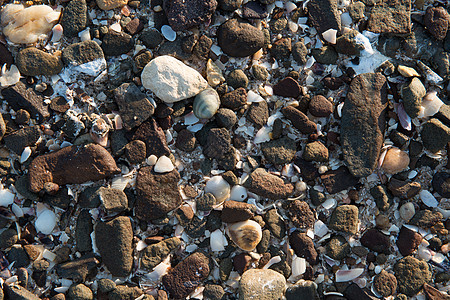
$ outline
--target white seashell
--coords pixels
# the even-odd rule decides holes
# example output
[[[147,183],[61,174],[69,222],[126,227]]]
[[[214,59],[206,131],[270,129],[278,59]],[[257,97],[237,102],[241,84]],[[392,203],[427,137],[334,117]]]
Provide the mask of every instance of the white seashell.
[[[250,90],[247,95],[247,102],[249,103],[258,102],[262,102],[266,100],[258,94]]]
[[[292,277],[294,277],[294,278],[303,274],[306,272],[306,260],[303,258],[302,258],[295,256],[292,261],[291,270],[292,268]]]
[[[218,66],[210,59],[208,59],[206,70],[207,79],[208,83],[211,87],[215,87],[225,81],[225,79],[222,74],[222,72]]]
[[[404,221],[408,221],[414,216],[415,212],[414,204],[411,202],[407,202],[400,207],[399,212],[400,216]]]
[[[331,199],[327,199],[323,204],[322,202],[322,207],[326,209],[330,209],[336,206],[337,202],[336,199],[332,198],[329,198]]]
[[[193,112],[191,112],[187,114],[184,117],[184,124],[187,125],[192,125],[197,123],[198,121],[199,123],[199,119],[195,116]]]
[[[376,274],[378,274],[382,271],[382,267],[378,265],[377,265],[374,270]]]
[[[422,201],[426,206],[431,207],[437,207],[439,203],[438,202],[434,196],[428,191],[426,190],[422,190],[421,192],[420,190],[419,196]]]
[[[11,209],[14,214],[17,218],[19,218],[23,217],[24,214],[22,208],[18,205],[14,203],[13,202]]]
[[[270,127],[264,126],[260,129],[259,129],[255,136],[254,143],[257,144],[262,143],[268,141],[270,141],[270,135],[271,131],[272,131]]]
[[[420,113],[418,117],[420,118],[433,116],[434,115],[439,111],[441,107],[444,103],[437,97],[437,93],[438,92],[434,91],[432,92],[428,92],[422,100]]]
[[[146,160],[147,164],[151,166],[155,165],[157,161],[158,158],[154,155],[150,155]]]
[[[6,63],[2,66],[0,80],[0,85],[1,87],[5,87],[16,84],[20,79],[20,73],[18,69],[15,65],[11,65],[10,69],[7,72],[6,67]]]
[[[364,268],[354,268],[356,269],[346,270],[338,270],[336,273],[336,282],[346,282],[354,279],[358,277],[364,272]]]
[[[30,157],[32,152],[30,147],[25,147],[21,155],[20,162],[21,164],[27,161],[29,157]]]
[[[159,281],[168,271],[170,267],[171,269],[170,261],[171,255],[168,255],[164,261],[159,264],[155,267],[151,273],[148,273],[144,276],[147,278],[152,281],[156,282]]]
[[[427,248],[422,246],[419,246],[418,250],[418,254],[420,258],[426,261],[427,261],[431,260],[433,256],[430,250],[430,249]]]
[[[165,173],[174,170],[174,165],[173,165],[171,160],[166,156],[161,156],[157,161],[155,165],[153,170],[157,173]]]
[[[317,236],[321,237],[325,236],[328,232],[329,230],[325,223],[324,223],[320,220],[319,220],[315,222],[314,227],[314,234]]]
[[[236,185],[231,189],[230,200],[240,201],[244,201],[247,197],[247,191],[245,187],[238,185]]]
[[[54,288],[54,291],[58,293],[63,293],[67,292],[70,287],[66,287],[60,286],[62,287],[58,287]]]
[[[220,229],[218,229],[211,233],[210,238],[210,246],[212,251],[216,252],[220,251],[224,251],[226,246],[228,245],[226,237]]]
[[[350,27],[353,21],[349,13],[347,12],[341,14],[341,22],[342,26],[346,27]]]
[[[295,10],[298,7],[292,2],[286,2],[285,5],[286,13],[288,14]]]
[[[175,41],[176,37],[176,33],[171,27],[167,25],[163,25],[161,28],[161,31],[164,37],[168,40],[172,42],[173,41]]]
[[[193,108],[193,112],[197,118],[202,119],[209,119],[215,115],[220,106],[220,100],[219,96],[215,90],[211,88],[207,88],[199,93],[194,99]]]
[[[111,188],[119,190],[124,190],[128,184],[130,182],[131,178],[122,176],[118,176],[113,178],[111,184]]]
[[[54,212],[50,210],[46,209],[48,210],[43,211],[38,217],[35,222],[35,227],[37,231],[42,233],[45,234],[50,234],[53,230],[56,225],[56,216]]]
[[[408,179],[412,179],[417,176],[418,172],[414,170],[413,169],[410,173],[409,171],[408,178]]]
[[[227,232],[232,241],[240,248],[247,251],[251,251],[256,248],[260,241],[262,237],[262,233],[261,226],[256,222],[252,220],[243,221],[231,224],[228,225]]]
[[[206,195],[206,193],[211,193],[214,195],[218,202],[222,202],[226,200],[229,197],[230,193],[230,186],[227,181],[226,181],[220,176],[214,176],[206,183],[204,191]]]
[[[51,42],[57,42],[61,39],[63,32],[63,26],[62,28],[61,24],[56,24],[52,29],[52,37]]]
[[[0,189],[0,206],[6,207],[13,203],[14,201],[15,194],[13,193],[8,189]],[[0,186],[1,188],[1,184]]]
[[[50,261],[54,261],[56,259],[57,255],[50,251],[46,249],[44,249],[42,253],[42,257]]]
[[[270,269],[268,268],[274,264],[279,263],[281,261],[281,257],[279,256],[274,256],[276,257],[272,257],[263,267],[263,269]]]
[[[336,44],[336,40],[337,30],[335,29],[328,29],[328,30],[322,33],[324,40],[332,44]]]

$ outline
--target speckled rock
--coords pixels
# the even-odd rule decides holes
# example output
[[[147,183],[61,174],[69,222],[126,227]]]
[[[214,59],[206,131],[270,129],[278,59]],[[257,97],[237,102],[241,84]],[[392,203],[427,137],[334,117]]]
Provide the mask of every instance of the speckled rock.
[[[239,291],[239,300],[245,300],[258,299],[263,300],[280,299],[284,294],[286,287],[286,280],[283,275],[275,271],[268,269],[250,269],[243,274],[240,280]]]
[[[230,19],[220,26],[217,32],[218,45],[220,46],[225,54],[234,57],[245,57],[253,54],[264,46],[264,36],[263,32],[250,24],[237,19]]]
[[[406,257],[401,259],[394,265],[394,270],[398,285],[397,292],[403,293],[409,296],[414,296],[422,289],[423,285],[431,280],[432,276],[427,263],[419,260],[411,256]]]
[[[199,0],[190,0],[186,1],[180,0],[165,0],[163,3],[164,10],[167,16],[168,21],[173,30],[178,31],[186,30],[192,27],[197,26],[210,20],[215,11],[218,4],[216,0],[201,1]]]
[[[397,280],[394,275],[384,270],[381,271],[381,272],[374,277],[373,286],[376,292],[380,295],[384,297],[387,297],[391,295],[395,294],[397,287]]]
[[[282,138],[264,143],[261,144],[261,149],[263,153],[265,158],[271,163],[275,165],[283,165],[292,161],[296,152],[297,148],[295,141],[287,137]]]
[[[22,75],[27,75],[31,76],[44,75],[50,76],[60,73],[63,67],[62,61],[59,56],[50,54],[36,48],[32,47],[23,49],[19,52],[16,58],[16,63],[19,70]]]
[[[294,189],[293,185],[289,183],[285,183],[281,178],[271,174],[261,168],[258,168],[251,173],[249,177],[245,182],[244,185],[249,191],[261,196],[266,197],[273,200],[286,198],[292,193]]]
[[[330,218],[329,224],[329,228],[334,230],[346,232],[354,234],[357,232],[359,219],[358,218],[358,212],[359,212],[357,207],[353,205],[343,205],[336,207]]]

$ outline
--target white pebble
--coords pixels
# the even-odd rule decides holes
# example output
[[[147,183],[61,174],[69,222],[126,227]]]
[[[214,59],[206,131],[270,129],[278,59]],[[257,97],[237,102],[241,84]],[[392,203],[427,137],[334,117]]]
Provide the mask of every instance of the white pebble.
[[[20,162],[21,164],[27,161],[31,154],[31,152],[32,152],[30,147],[25,147],[21,155]]]
[[[333,29],[328,29],[328,30],[322,33],[324,40],[332,44],[336,44],[336,40],[337,30]]]
[[[122,30],[120,23],[117,22],[113,24],[110,27],[110,29],[120,33]]]
[[[407,202],[400,207],[399,212],[400,216],[404,221],[408,221],[414,216],[415,212],[415,208],[413,203],[411,202]]]
[[[147,164],[151,166],[155,165],[156,163],[158,158],[156,158],[158,157],[154,155],[150,155],[146,160]]]
[[[419,194],[420,198],[425,205],[429,207],[437,207],[439,203],[438,202],[435,198],[430,192],[426,190],[422,190]]]
[[[328,167],[326,166],[320,166],[318,169],[319,174],[323,174],[328,171]]]
[[[231,189],[230,200],[240,201],[244,201],[247,197],[247,191],[245,187],[238,185],[236,185]]]
[[[424,260],[427,261],[428,261],[432,258],[432,254],[430,250],[428,248],[421,246],[419,246],[418,253],[419,257]]]
[[[171,27],[167,25],[163,25],[161,28],[161,31],[163,35],[167,40],[171,41],[175,41],[176,37],[176,33]]]
[[[301,192],[305,192],[307,189],[307,184],[305,183],[306,182],[300,181],[296,183],[295,186],[296,191]]]
[[[337,202],[336,199],[332,198],[329,199],[327,199],[323,204],[322,202],[322,207],[326,209],[330,209],[334,207],[335,206]]]
[[[78,35],[80,38],[82,42],[91,40],[90,29],[89,27],[84,30],[78,33]]]
[[[39,215],[35,222],[35,227],[37,231],[42,233],[45,234],[50,234],[53,230],[56,225],[56,216],[54,212],[50,210],[45,210]]]
[[[154,171],[157,173],[164,173],[172,171],[174,168],[174,167],[171,160],[166,156],[161,156],[157,161],[154,167]]]
[[[220,176],[213,176],[206,184],[204,189],[205,193],[212,193],[220,203],[224,201],[229,197],[230,193],[230,186],[227,181],[226,181]]]
[[[210,240],[210,246],[212,251],[216,252],[225,250],[225,246],[229,245],[228,244],[225,236],[220,229],[218,229],[211,233]]]
[[[0,192],[0,206],[2,206],[6,207],[14,202],[14,200],[15,194],[13,193],[8,189],[1,189]],[[1,188],[1,184],[0,186]]]
[[[51,42],[57,42],[61,39],[63,32],[63,26],[62,28],[61,24],[56,24],[52,29],[52,37]]]

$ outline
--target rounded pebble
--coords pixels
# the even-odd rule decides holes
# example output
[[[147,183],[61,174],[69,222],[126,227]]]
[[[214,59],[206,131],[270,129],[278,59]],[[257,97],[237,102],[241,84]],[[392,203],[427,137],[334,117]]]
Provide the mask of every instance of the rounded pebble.
[[[193,111],[195,116],[200,119],[209,119],[216,114],[220,106],[220,101],[219,96],[215,90],[211,88],[207,88],[201,92],[195,97],[193,105]]]
[[[411,202],[409,202],[402,205],[399,210],[400,217],[405,221],[408,221],[414,216],[415,212],[415,208],[413,203]]]

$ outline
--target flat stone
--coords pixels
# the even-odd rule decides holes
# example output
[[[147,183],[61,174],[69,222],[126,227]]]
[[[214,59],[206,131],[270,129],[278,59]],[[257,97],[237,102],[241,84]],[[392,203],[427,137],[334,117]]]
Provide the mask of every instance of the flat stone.
[[[48,76],[55,75],[61,72],[63,65],[60,57],[45,52],[33,47],[29,47],[31,48],[26,48],[20,51],[16,57],[16,63],[19,70],[22,75],[35,76],[40,75],[44,75]]]
[[[253,217],[253,206],[247,203],[232,200],[228,200],[223,203],[223,208],[221,216],[223,222],[228,223],[234,223],[238,222],[245,221]]]
[[[273,86],[273,91],[274,95],[285,97],[299,98],[301,92],[301,88],[299,84],[296,80],[291,77],[286,77]]]
[[[268,105],[266,101],[262,101],[260,102],[252,103],[248,109],[246,118],[255,125],[255,127],[259,129],[267,123],[269,116],[269,110]],[[217,120],[217,116],[216,114],[216,118]]]
[[[110,10],[121,7],[127,4],[128,2],[128,0],[96,0],[98,7],[103,10]]]
[[[201,252],[197,252],[192,254],[172,268],[162,279],[162,283],[172,299],[179,299],[184,298],[194,291],[196,287],[200,285],[208,276],[210,272],[209,263],[209,258]]]
[[[341,131],[341,144],[345,162],[353,176],[360,177],[369,176],[375,168],[378,162],[378,158],[383,142],[385,115],[385,111],[388,102],[387,97],[387,89],[386,78],[380,73],[367,73],[356,76],[351,82],[342,112]]]
[[[264,36],[263,32],[250,24],[241,20],[235,19],[231,19],[220,25],[220,26],[217,32],[218,43],[225,54],[234,57],[244,57],[252,55],[264,46]]]
[[[433,175],[432,185],[435,192],[436,192],[440,195],[445,198],[450,198],[450,173],[444,172],[438,172]]]
[[[373,251],[380,253],[389,254],[391,253],[390,246],[390,241],[389,236],[387,236],[381,232],[376,229],[372,228],[372,229],[367,230],[363,235],[360,240],[362,245],[368,248]]]
[[[87,255],[75,260],[56,265],[56,272],[60,277],[70,279],[76,282],[83,282],[90,276],[96,274],[96,267],[100,266],[100,262],[91,254],[87,254]]]
[[[36,295],[32,293],[25,288],[21,286],[17,285],[13,285],[5,284],[4,286],[5,296],[6,294],[6,299],[17,300],[39,300],[40,298]],[[1,293],[2,295],[3,297],[3,293]]]
[[[252,269],[245,271],[240,280],[239,291],[239,300],[245,300],[258,299],[263,300],[280,299],[283,297],[286,287],[286,280],[283,275],[273,270],[267,269]]]
[[[102,262],[113,276],[124,277],[128,275],[131,271],[133,260],[132,254],[133,252],[132,242],[133,238],[133,232],[130,218],[124,216],[120,216],[110,221],[104,222],[101,221],[96,224],[95,229],[95,239],[98,250],[102,258]]]
[[[297,146],[295,141],[287,137],[282,137],[282,138],[274,140],[261,144],[261,149],[263,153],[265,158],[271,163],[275,165],[283,165],[288,163],[292,161],[294,157],[297,150]]]
[[[312,121],[301,111],[291,106],[288,106],[281,109],[282,114],[293,123],[291,124],[302,133],[305,134],[309,134],[317,131],[317,125]]]
[[[395,276],[397,280],[398,286],[397,291],[411,297],[417,294],[422,288],[425,283],[431,281],[432,275],[431,271],[429,269],[428,265],[425,261],[421,261],[411,256],[406,257],[401,259],[394,265]]]
[[[161,218],[166,216],[166,214],[181,205],[182,199],[178,189],[178,181],[180,180],[180,176],[177,170],[175,168],[173,171],[161,174],[153,172],[153,167],[142,167],[138,172],[136,184],[137,198],[135,209],[136,216],[141,219],[146,221],[150,221]]]
[[[329,223],[329,228],[335,230],[349,233],[354,234],[357,232],[359,219],[358,216],[359,212],[357,207],[353,205],[342,205],[335,208],[330,218]]]
[[[406,34],[411,32],[411,0],[382,0],[372,8],[368,21],[367,31],[368,30],[375,33]]]
[[[139,126],[135,132],[128,138],[131,140],[140,140],[146,143],[146,156],[155,155],[159,157],[164,155],[167,156],[171,153],[168,147],[166,137],[164,132],[162,129],[152,117]]]
[[[442,221],[443,215],[439,212],[427,210],[421,210],[416,212],[416,213],[410,221],[409,224],[417,226],[422,228],[427,229],[433,226],[439,222]]]
[[[418,233],[404,226],[402,226],[398,235],[397,239],[396,244],[400,252],[403,256],[407,256],[412,254],[418,247],[422,241],[422,236]]]
[[[420,134],[422,139],[423,144],[426,149],[434,153],[445,148],[445,147],[450,140],[450,128],[443,124],[442,122],[435,118],[432,118],[422,126],[422,130]]]
[[[104,179],[120,172],[113,158],[106,149],[99,145],[95,144],[90,144],[85,146],[68,146],[58,151],[36,157],[31,163],[29,169],[29,186],[31,191],[37,193],[43,188],[45,183],[52,182],[59,185],[70,184],[76,184]]]
[[[195,96],[208,86],[207,81],[203,78],[199,72],[173,57],[166,55],[151,60],[144,69],[141,75],[142,82],[144,87],[154,92],[156,96],[166,103],[172,103],[186,99]]]
[[[92,218],[88,210],[81,210],[77,218],[76,226],[75,231],[75,235],[76,247],[78,251],[83,252],[92,251],[92,241],[90,236],[93,231],[93,225]]]
[[[48,118],[50,114],[48,110],[48,107],[44,105],[43,97],[35,93],[34,89],[31,87],[27,87],[23,82],[19,81],[19,82],[12,86],[6,88],[2,90],[2,94],[4,98],[12,108],[16,111],[22,108],[26,110],[31,114],[31,118],[35,118],[37,117],[41,120]]]
[[[240,108],[246,104],[247,102],[247,93],[245,89],[243,88],[239,88],[231,92],[224,94],[221,98],[221,106],[228,108],[232,110],[236,110]]]
[[[87,20],[87,6],[85,0],[71,0],[68,5],[64,8],[63,13],[61,19],[61,25],[63,28],[63,34],[68,37],[75,37],[81,31],[86,28]]]
[[[341,20],[340,16],[338,12],[338,0],[313,0],[308,3],[308,12],[311,22],[318,32],[320,34],[330,29],[334,29],[340,32],[341,28]]]
[[[143,250],[142,255],[141,262],[141,266],[146,269],[151,270],[164,260],[171,252],[178,248],[181,244],[181,240],[177,237],[174,237],[167,239],[155,244],[150,245]]]
[[[291,183],[285,183],[281,178],[271,174],[267,172],[262,168],[258,168],[251,173],[249,177],[245,182],[244,185],[249,191],[261,196],[274,200],[287,198],[293,192],[294,188]]]
[[[428,31],[432,36],[438,40],[442,40],[446,37],[448,29],[450,22],[450,16],[448,12],[444,7],[439,6],[437,7],[428,7],[425,14],[424,19],[424,24]]]
[[[334,194],[354,186],[360,182],[358,178],[353,176],[346,167],[342,166],[335,170],[331,170],[327,172],[320,176],[322,182],[326,189],[329,194]]]
[[[128,200],[126,195],[123,191],[111,188],[101,187],[98,191],[98,195],[100,199],[102,209],[106,212],[107,215],[114,215],[120,213],[128,208]]]
[[[373,286],[376,292],[382,296],[385,297],[395,294],[397,287],[397,281],[394,275],[384,270],[383,270],[378,274],[376,275],[374,279]]]
[[[123,32],[117,32],[113,30],[109,30],[103,37],[101,46],[103,50],[104,56],[118,56],[122,54],[125,54],[132,50],[134,46],[134,41],[132,36]]]
[[[314,246],[313,240],[308,236],[304,233],[300,232],[298,230],[291,233],[289,237],[289,241],[290,245],[294,251],[297,256],[303,258],[311,265],[316,265],[318,262],[318,254]]]
[[[35,146],[40,138],[40,129],[36,126],[27,126],[4,137],[3,139],[5,143],[6,147],[7,147],[18,155],[21,155],[25,147],[30,146]]]
[[[202,0],[186,0],[188,1],[178,0],[172,1],[165,0],[163,3],[164,10],[167,16],[168,21],[170,25],[174,31],[179,31],[186,30],[193,27],[209,21],[214,13],[217,6],[217,0],[200,1]]]
[[[402,181],[392,177],[388,184],[388,188],[389,190],[392,194],[393,195],[402,199],[409,199],[413,197],[419,193],[421,189],[421,184],[418,182],[412,182]]]
[[[69,66],[74,65],[76,66],[95,61],[95,60],[104,59],[103,49],[97,43],[91,40],[72,44],[63,49],[62,54],[62,60],[65,66]]]

